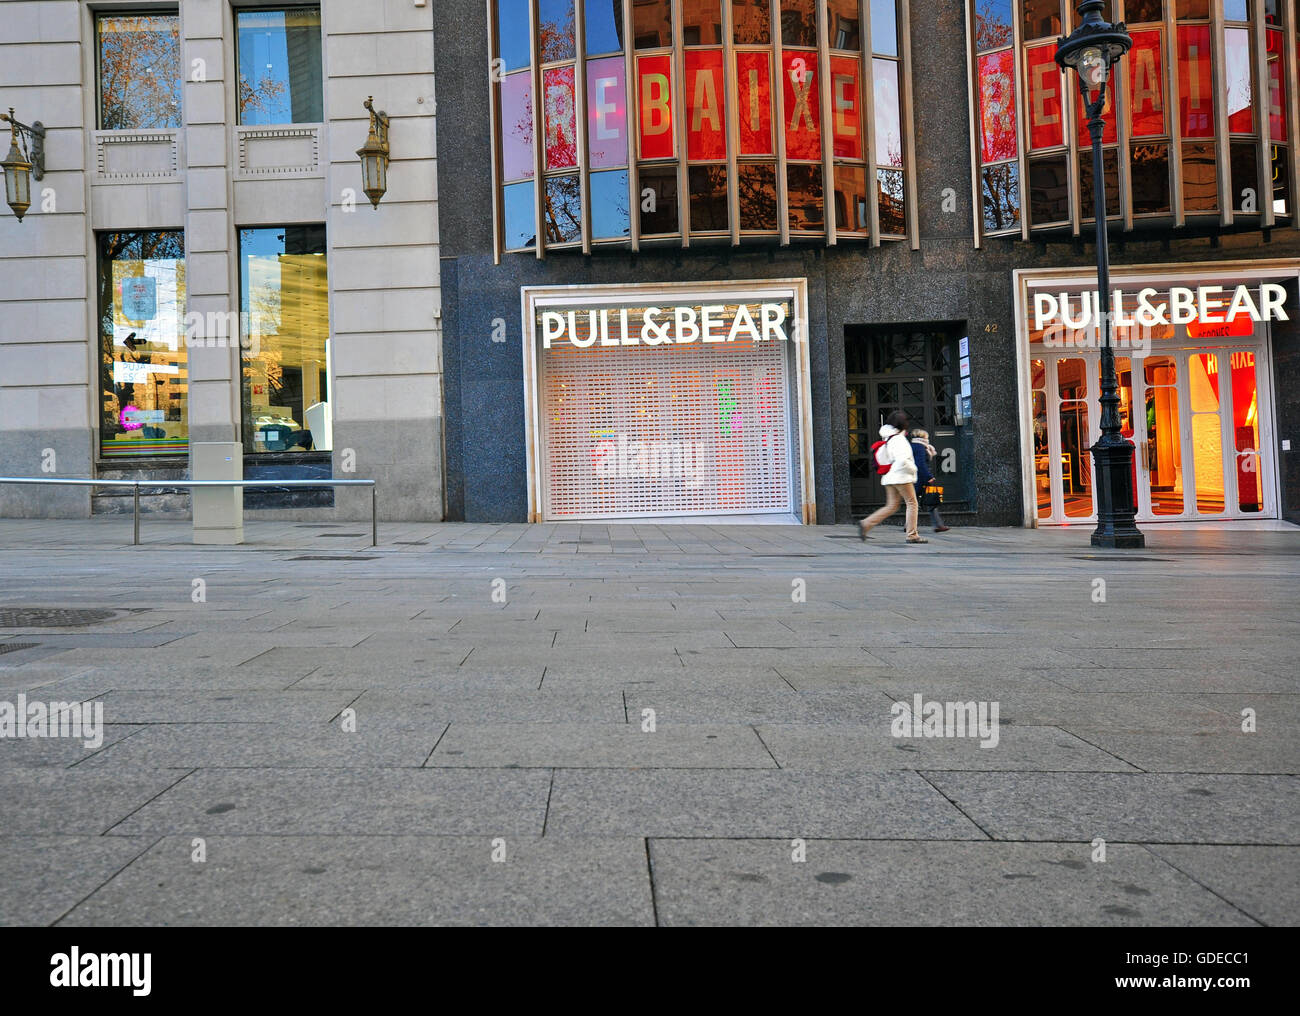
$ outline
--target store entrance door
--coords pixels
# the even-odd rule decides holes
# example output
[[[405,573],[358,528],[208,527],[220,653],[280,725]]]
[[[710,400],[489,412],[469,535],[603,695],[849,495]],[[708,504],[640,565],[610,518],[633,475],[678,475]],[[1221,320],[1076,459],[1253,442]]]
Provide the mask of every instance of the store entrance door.
[[[1135,443],[1134,475],[1139,522],[1277,518],[1275,464],[1272,454],[1272,414],[1266,344],[1205,348],[1151,349],[1145,357],[1116,356],[1122,434]],[[1095,496],[1091,445],[1099,438],[1100,354],[1095,350],[1043,350],[1031,363],[1034,474],[1039,524],[1095,523]]]
[[[895,409],[906,412],[914,428],[927,429],[939,461],[931,466],[943,487],[944,505],[956,511],[970,510],[972,453],[970,428],[959,424],[956,414],[958,343],[966,330],[959,324],[922,325],[849,326],[846,330],[845,342],[849,461],[853,513],[862,515],[885,503],[884,493],[871,451],[881,425]]]

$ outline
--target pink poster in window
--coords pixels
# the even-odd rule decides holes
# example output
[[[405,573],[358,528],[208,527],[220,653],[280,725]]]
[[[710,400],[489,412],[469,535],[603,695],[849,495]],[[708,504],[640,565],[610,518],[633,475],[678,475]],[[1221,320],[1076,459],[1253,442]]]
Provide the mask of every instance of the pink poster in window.
[[[531,178],[535,172],[533,153],[533,135],[531,74],[527,72],[506,75],[501,84],[501,103],[503,179],[507,181]]]
[[[587,62],[587,100],[589,165],[593,169],[623,166],[628,163],[627,108],[624,61],[622,57]]]
[[[1017,157],[1017,146],[1013,51],[1005,50],[980,56],[978,62],[981,159],[984,164]]]
[[[548,171],[576,166],[576,114],[574,92],[574,68],[570,66],[547,69],[543,75],[544,108],[543,113],[545,144],[545,166]]]

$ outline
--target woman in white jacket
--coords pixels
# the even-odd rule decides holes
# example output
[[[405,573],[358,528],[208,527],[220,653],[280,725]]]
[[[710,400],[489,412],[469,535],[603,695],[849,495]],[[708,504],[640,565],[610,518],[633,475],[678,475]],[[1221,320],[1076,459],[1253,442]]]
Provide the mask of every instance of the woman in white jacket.
[[[886,493],[886,505],[860,522],[860,536],[863,541],[868,539],[870,530],[897,511],[901,503],[906,503],[905,530],[906,542],[915,544],[928,543],[917,533],[918,505],[914,486],[918,475],[910,441],[907,435],[909,423],[906,414],[895,410],[878,432],[886,443],[883,450],[890,461],[890,469],[880,478]]]

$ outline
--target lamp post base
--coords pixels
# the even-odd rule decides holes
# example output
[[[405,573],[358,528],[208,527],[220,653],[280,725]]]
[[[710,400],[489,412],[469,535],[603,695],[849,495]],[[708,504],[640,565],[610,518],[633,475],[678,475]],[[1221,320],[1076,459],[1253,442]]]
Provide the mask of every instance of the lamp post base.
[[[1142,549],[1145,545],[1145,538],[1135,525],[1136,505],[1133,478],[1134,446],[1122,439],[1110,444],[1104,437],[1092,448],[1097,482],[1098,524],[1091,538],[1091,546],[1124,549]]]

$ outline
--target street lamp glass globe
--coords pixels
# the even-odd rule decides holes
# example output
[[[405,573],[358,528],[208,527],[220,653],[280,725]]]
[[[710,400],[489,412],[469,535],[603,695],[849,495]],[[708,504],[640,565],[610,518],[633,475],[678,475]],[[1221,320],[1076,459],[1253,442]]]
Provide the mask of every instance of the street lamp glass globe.
[[[1086,88],[1091,93],[1105,86],[1109,70],[1109,62],[1104,51],[1100,47],[1090,46],[1081,51],[1078,58],[1077,69]]]

